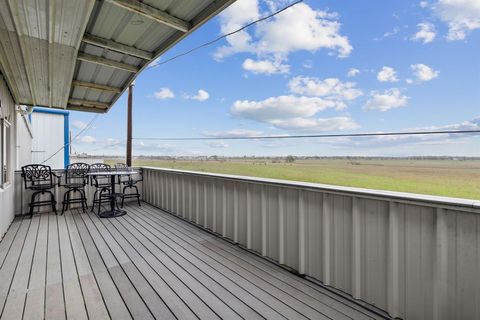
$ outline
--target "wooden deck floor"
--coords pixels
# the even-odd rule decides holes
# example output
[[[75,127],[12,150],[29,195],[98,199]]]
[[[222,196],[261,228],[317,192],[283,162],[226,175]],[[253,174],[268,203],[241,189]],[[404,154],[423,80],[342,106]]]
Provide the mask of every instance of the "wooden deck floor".
[[[37,215],[30,219],[17,218],[0,244],[0,306],[2,319],[108,319],[220,319],[370,319],[379,317],[365,309],[302,278],[298,277],[263,259],[147,204],[141,206],[129,205],[127,216],[114,219],[98,219],[94,214],[84,214],[74,209],[61,216],[50,214]]]

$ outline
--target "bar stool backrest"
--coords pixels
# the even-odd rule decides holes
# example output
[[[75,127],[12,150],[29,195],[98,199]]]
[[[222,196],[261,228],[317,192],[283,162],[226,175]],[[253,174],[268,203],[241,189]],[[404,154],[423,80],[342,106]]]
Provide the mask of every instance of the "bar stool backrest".
[[[70,184],[81,184],[85,186],[87,182],[88,178],[87,174],[89,173],[90,169],[90,165],[89,165],[85,163],[73,163],[69,165],[68,165],[65,171],[65,182],[67,185]]]
[[[101,163],[95,163],[90,165],[90,172],[93,173],[99,173],[92,176],[92,184],[97,187],[110,184],[110,178],[109,176],[101,175],[102,172],[107,172],[111,171],[111,166],[107,164]]]
[[[130,168],[124,163],[116,163],[115,166],[116,170],[121,171],[130,171]],[[129,182],[131,178],[129,175],[122,175],[118,177],[119,184],[120,183]]]
[[[39,164],[31,164],[22,167],[22,176],[24,180],[25,189],[31,189],[32,187],[45,186],[49,186],[53,188],[54,185],[53,180],[53,174],[50,166]]]

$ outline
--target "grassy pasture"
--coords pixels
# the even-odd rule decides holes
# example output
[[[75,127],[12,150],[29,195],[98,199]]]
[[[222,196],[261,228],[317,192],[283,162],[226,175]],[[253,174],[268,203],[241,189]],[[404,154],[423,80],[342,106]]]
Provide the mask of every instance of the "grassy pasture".
[[[353,161],[329,159],[321,160],[298,160],[291,164],[283,163],[274,163],[270,160],[261,160],[243,159],[241,160],[213,161],[194,161],[138,160],[134,161],[134,165],[180,169],[205,172],[231,174],[320,183],[326,184],[396,191],[472,199],[480,200],[480,160],[455,161],[451,160],[356,160]]]

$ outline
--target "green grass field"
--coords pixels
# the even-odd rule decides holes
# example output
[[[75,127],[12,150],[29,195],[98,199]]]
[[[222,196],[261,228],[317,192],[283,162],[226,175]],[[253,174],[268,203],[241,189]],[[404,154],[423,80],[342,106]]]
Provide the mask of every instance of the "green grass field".
[[[480,200],[480,160],[463,161],[435,160],[356,160],[352,162],[345,160],[297,160],[293,164],[281,163],[273,163],[269,160],[264,161],[248,159],[246,160],[210,161],[170,161],[156,160],[152,161],[140,160],[134,161],[134,165],[180,169],[205,172],[231,174],[330,184],[335,185],[387,190],[463,198]]]

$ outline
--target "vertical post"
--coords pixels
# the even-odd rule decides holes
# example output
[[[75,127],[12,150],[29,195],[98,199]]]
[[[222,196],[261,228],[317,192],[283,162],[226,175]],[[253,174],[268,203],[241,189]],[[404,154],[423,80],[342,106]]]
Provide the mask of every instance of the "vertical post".
[[[133,89],[134,83],[132,82],[129,87],[128,90],[128,96],[127,117],[127,131],[126,152],[126,162],[127,166],[131,167],[132,165],[132,103]]]

